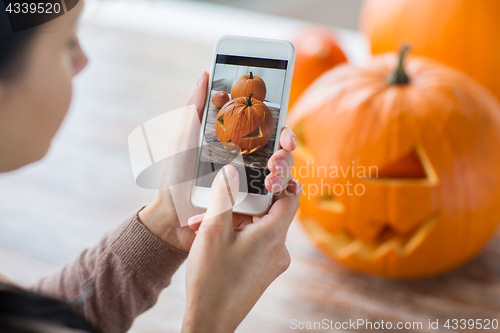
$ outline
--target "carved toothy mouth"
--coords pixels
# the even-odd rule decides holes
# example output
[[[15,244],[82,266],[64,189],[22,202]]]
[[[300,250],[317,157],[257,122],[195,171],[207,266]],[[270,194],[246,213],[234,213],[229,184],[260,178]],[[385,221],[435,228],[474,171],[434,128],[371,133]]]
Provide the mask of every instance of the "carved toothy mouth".
[[[356,256],[367,261],[374,261],[392,252],[401,257],[405,257],[414,251],[426,238],[429,233],[434,229],[437,218],[437,214],[429,218],[412,232],[405,235],[400,235],[388,224],[382,229],[374,241],[365,241],[352,237],[349,233],[344,231],[332,233],[327,230],[312,218],[300,217],[300,219],[305,228],[321,246],[326,249],[335,256],[338,260],[342,260],[352,256]]]
[[[239,147],[230,140],[226,142],[221,142],[221,143],[227,151],[228,151],[234,154],[238,153],[239,149]],[[241,155],[241,152],[240,153]]]
[[[252,153],[258,150],[259,148],[260,150],[260,146],[258,146],[254,148],[250,150],[251,149],[245,149],[240,153],[244,155]]]
[[[225,149],[234,154],[238,153],[239,149],[239,147],[234,143],[230,140],[229,141],[222,143],[225,148]],[[243,149],[243,150],[239,152],[239,154],[244,155],[252,153],[259,149],[260,149],[261,146],[260,145],[252,149]],[[234,147],[236,149],[231,149]]]

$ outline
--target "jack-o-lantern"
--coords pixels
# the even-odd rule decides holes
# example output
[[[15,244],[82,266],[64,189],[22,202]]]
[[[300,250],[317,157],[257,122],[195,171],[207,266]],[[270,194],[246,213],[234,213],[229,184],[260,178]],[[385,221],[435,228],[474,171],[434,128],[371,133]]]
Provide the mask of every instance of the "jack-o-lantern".
[[[225,104],[220,110],[217,116],[215,125],[217,137],[225,149],[233,153],[239,153],[245,155],[258,151],[266,145],[272,134],[274,127],[274,119],[272,114],[268,107],[262,102],[254,98],[251,92],[248,98],[240,97],[232,100]]]
[[[460,265],[474,256],[493,234],[500,219],[500,106],[492,94],[465,74],[426,58],[412,57],[403,65],[404,51],[399,58],[394,54],[377,55],[366,67],[342,65],[326,73],[313,83],[297,102],[288,123],[297,135],[298,147],[295,153],[295,175],[304,185],[304,193],[299,212],[299,219],[316,244],[331,257],[353,268],[366,272],[397,278],[413,278],[439,274]]]
[[[246,97],[252,93],[255,99],[257,99],[260,101],[264,101],[267,92],[265,82],[259,77],[250,72],[250,75],[243,75],[234,81],[231,90],[231,98]]]

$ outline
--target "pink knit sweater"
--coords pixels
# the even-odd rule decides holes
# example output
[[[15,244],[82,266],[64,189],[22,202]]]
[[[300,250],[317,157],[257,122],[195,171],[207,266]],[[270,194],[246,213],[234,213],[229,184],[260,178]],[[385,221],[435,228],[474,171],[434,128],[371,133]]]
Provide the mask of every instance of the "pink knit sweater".
[[[117,333],[126,332],[131,326],[136,317],[153,306],[156,302],[160,292],[170,284],[171,277],[187,257],[187,253],[176,249],[157,238],[139,221],[137,213],[126,219],[124,223],[107,233],[97,245],[83,251],[77,259],[67,265],[59,272],[51,276],[45,277],[30,289],[31,291],[71,303],[85,290],[93,290],[89,297],[85,299],[79,311],[84,318],[104,333]]]

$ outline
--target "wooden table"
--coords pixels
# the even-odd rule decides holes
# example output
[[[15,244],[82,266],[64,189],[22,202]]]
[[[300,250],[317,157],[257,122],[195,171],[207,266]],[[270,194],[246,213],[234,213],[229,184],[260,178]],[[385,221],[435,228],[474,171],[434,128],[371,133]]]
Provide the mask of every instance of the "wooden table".
[[[135,185],[128,158],[127,135],[142,122],[185,104],[202,69],[209,69],[212,50],[210,45],[145,33],[126,31],[84,22],[81,32],[82,43],[90,58],[90,65],[75,82],[75,96],[70,112],[46,159],[16,172],[0,176],[0,270],[13,280],[26,285],[61,267],[86,247],[95,243],[105,231],[119,223],[124,216],[154,198],[156,191],[141,189]],[[495,237],[478,257],[457,270],[436,278],[417,281],[395,281],[358,273],[329,260],[314,247],[296,220],[290,228],[287,243],[292,259],[291,267],[271,285],[238,329],[239,333],[324,332],[328,330],[291,330],[289,321],[311,322],[326,319],[342,322],[359,319],[375,321],[422,321],[425,329],[407,332],[450,332],[441,328],[447,318],[500,318],[500,237]],[[137,319],[131,331],[136,333],[163,332],[179,332],[185,305],[185,265],[173,278],[172,285],[161,294],[157,305]],[[428,330],[426,324],[430,320],[440,319],[441,330]]]

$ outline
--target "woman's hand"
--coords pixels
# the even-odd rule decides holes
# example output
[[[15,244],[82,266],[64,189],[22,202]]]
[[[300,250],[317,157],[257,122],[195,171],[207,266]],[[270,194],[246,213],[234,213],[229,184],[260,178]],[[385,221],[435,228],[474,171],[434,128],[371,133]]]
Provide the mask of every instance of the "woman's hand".
[[[186,225],[187,221],[179,221],[179,215],[175,208],[180,206],[189,207],[188,211],[194,212],[188,216],[191,216],[202,212],[192,206],[188,195],[175,199],[183,201],[175,204],[169,187],[166,183],[167,175],[171,178],[179,178],[193,167],[192,157],[186,158],[185,154],[176,154],[180,146],[184,146],[186,151],[190,150],[190,146],[198,143],[201,121],[205,105],[209,76],[207,72],[202,72],[199,78],[194,92],[187,105],[195,108],[195,112],[189,112],[193,108],[186,108],[186,114],[176,131],[174,136],[169,143],[169,150],[176,150],[170,159],[171,163],[167,163],[164,170],[164,175],[157,198],[139,213],[140,220],[150,231],[165,242],[182,251],[189,252],[196,233],[190,228],[181,226]],[[268,162],[268,167],[271,173],[266,177],[265,182],[266,190],[283,196],[282,192],[286,189],[291,193],[300,194],[301,190],[300,184],[292,178],[290,170],[294,163],[292,152],[296,146],[295,134],[286,126],[280,134],[280,144],[282,148],[271,157]],[[247,220],[240,216],[235,216],[235,226],[239,225],[238,220]],[[187,186],[185,193],[189,192],[191,186]],[[199,222],[201,222],[201,216],[197,216]]]
[[[175,132],[168,145],[169,154],[168,161],[165,165],[163,172],[162,183],[158,195],[155,200],[139,212],[139,219],[149,230],[163,241],[182,251],[189,252],[190,248],[195,236],[194,231],[187,227],[181,227],[187,223],[181,225],[171,191],[169,185],[169,180],[182,178],[183,173],[193,165],[193,156],[186,156],[186,154],[181,154],[183,150],[188,153],[192,153],[189,147],[198,143],[201,118],[203,114],[208,86],[208,82],[209,76],[207,72],[203,71],[198,79],[194,93],[187,103],[183,115],[183,121],[179,123]],[[188,195],[186,195],[181,203],[177,202],[178,207],[190,208],[196,215],[197,209],[192,206]],[[190,186],[186,185],[186,192],[190,192]],[[194,116],[191,108],[194,104]]]
[[[212,186],[209,207],[205,215],[191,218],[190,227],[198,230],[192,246],[187,265],[187,303],[182,332],[194,332],[215,333],[233,332],[251,309],[271,282],[289,267],[290,257],[285,245],[286,234],[298,208],[300,198],[294,192],[300,194],[300,184],[294,182],[289,184],[290,189],[282,194],[273,204],[267,214],[260,217],[255,217],[232,214],[232,205],[238,192],[239,176],[234,166],[226,165],[218,174],[214,180]],[[271,180],[270,183],[281,182],[287,179],[273,176],[280,180]],[[279,157],[290,158],[286,153]]]

